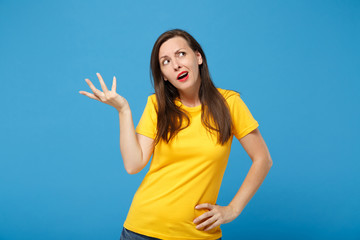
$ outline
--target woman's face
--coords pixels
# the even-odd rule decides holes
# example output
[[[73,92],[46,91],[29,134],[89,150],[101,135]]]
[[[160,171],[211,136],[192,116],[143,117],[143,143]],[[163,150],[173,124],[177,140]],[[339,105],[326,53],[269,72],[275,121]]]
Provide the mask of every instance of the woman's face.
[[[160,46],[159,53],[159,59],[160,67],[164,80],[169,82],[181,92],[188,90],[192,88],[199,88],[200,86],[201,80],[199,72],[199,67],[202,63],[202,56],[198,51],[194,52],[190,47],[185,39],[181,37],[175,37],[166,41]]]

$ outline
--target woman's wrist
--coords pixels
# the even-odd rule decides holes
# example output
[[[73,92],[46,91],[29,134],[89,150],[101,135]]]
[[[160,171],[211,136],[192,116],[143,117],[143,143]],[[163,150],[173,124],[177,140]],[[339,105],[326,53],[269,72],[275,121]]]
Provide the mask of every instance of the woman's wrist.
[[[242,211],[242,209],[237,206],[233,205],[235,204],[230,203],[228,206],[231,208],[236,217],[238,217]]]
[[[120,108],[116,108],[116,110],[117,110],[119,114],[123,114],[129,112],[131,112],[129,104],[127,102]]]

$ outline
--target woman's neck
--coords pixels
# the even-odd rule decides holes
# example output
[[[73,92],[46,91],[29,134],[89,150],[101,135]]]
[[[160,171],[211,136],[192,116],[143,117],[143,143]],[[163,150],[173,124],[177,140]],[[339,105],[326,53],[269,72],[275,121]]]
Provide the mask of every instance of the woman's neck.
[[[201,81],[201,79],[197,82],[196,86],[186,90],[187,91],[179,91],[179,97],[182,104],[188,107],[195,107],[202,104],[199,98],[199,92]]]
[[[199,90],[198,89],[194,89],[194,90],[190,92],[191,91],[183,92],[179,92],[180,102],[181,100],[182,104],[188,107],[195,107],[201,104],[201,102],[199,98],[199,93],[198,95]]]
[[[201,102],[198,96],[198,94],[195,96],[188,96],[180,94],[180,100],[182,104],[188,107],[195,107],[201,104]]]

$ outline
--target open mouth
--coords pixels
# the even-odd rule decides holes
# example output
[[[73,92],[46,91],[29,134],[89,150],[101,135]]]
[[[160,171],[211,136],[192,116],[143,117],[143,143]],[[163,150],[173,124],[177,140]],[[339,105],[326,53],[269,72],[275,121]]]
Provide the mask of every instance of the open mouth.
[[[188,77],[188,72],[182,72],[178,75],[177,79],[180,81],[183,81],[187,79]]]

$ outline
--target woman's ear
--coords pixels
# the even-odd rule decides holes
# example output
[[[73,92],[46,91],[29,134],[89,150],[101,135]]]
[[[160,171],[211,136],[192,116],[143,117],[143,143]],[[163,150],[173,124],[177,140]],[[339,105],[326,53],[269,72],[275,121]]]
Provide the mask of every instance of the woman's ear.
[[[198,65],[201,65],[203,61],[202,60],[202,56],[200,52],[196,51],[195,54],[197,58]]]

